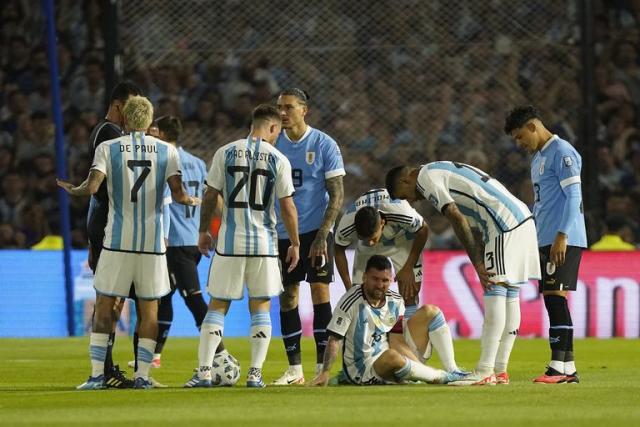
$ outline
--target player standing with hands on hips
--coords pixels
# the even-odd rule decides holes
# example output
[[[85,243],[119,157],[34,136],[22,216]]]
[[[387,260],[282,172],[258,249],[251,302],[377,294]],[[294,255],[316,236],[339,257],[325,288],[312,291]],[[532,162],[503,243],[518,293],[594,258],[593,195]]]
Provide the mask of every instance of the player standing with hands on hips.
[[[539,285],[549,317],[549,339],[551,350],[551,360],[545,373],[533,382],[550,384],[579,382],[573,355],[573,326],[567,299],[567,291],[576,291],[578,273],[582,250],[587,246],[581,187],[581,156],[570,143],[551,133],[544,125],[537,110],[532,106],[519,106],[510,111],[505,120],[504,132],[513,138],[518,146],[532,154],[531,177],[534,189],[535,202],[533,212],[537,229],[542,275]]]
[[[293,182],[295,189],[294,199],[298,212],[299,233],[301,258],[297,267],[291,272],[286,271],[288,267],[284,255],[289,237],[280,217],[277,225],[281,261],[283,265],[283,279],[284,291],[280,298],[281,331],[289,363],[289,367],[281,377],[275,381],[275,385],[304,384],[300,344],[302,329],[298,306],[300,281],[305,280],[311,284],[311,294],[314,312],[313,328],[316,345],[316,374],[321,370],[327,339],[326,328],[332,316],[330,301],[329,285],[333,279],[333,257],[334,245],[331,230],[341,209],[343,200],[343,177],[345,173],[341,154],[338,145],[330,136],[306,124],[305,117],[308,112],[309,95],[301,89],[292,88],[282,91],[277,101],[282,120],[282,130],[275,147],[288,158],[291,164]]]

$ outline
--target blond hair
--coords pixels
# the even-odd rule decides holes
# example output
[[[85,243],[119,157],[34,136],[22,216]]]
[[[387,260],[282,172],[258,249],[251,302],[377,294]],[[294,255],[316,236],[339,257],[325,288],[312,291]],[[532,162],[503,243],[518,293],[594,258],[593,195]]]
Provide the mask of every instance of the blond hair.
[[[152,104],[146,97],[140,96],[130,96],[126,102],[122,111],[125,123],[130,131],[143,131],[148,129],[152,122],[154,113]]]

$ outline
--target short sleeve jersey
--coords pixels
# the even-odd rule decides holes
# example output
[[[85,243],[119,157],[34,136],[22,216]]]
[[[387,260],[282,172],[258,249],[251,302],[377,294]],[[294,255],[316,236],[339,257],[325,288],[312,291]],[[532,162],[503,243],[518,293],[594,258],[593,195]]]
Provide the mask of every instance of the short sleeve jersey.
[[[535,202],[533,211],[538,235],[538,245],[542,246],[552,245],[563,220],[563,213],[566,201],[568,188],[572,186],[581,186],[581,156],[570,143],[554,135],[533,157],[531,165],[531,177],[534,189]],[[582,206],[582,201],[580,201],[580,210],[575,217],[570,219],[570,227],[567,233],[568,239],[568,245],[586,248],[587,244],[585,222]]]
[[[411,240],[424,224],[424,218],[405,200],[395,200],[391,199],[386,189],[373,189],[363,194],[350,205],[340,220],[336,228],[335,243],[341,246],[348,246],[358,241],[355,223],[355,216],[362,207],[368,206],[376,208],[385,220],[385,225],[382,232],[382,236],[376,246],[395,247],[399,237]]]
[[[514,229],[532,216],[526,204],[514,196],[498,181],[474,166],[456,162],[444,161],[439,161],[423,165],[418,176],[417,185],[418,191],[440,211],[448,204],[455,203],[461,212],[471,223],[482,231],[485,243],[491,238]]]
[[[293,182],[295,189],[294,202],[298,211],[298,225],[300,234],[316,230],[320,227],[330,198],[326,189],[325,180],[345,174],[342,156],[336,141],[323,132],[308,126],[306,132],[300,140],[295,142],[290,140],[284,130],[279,136],[276,143],[276,148],[285,155],[291,164]],[[279,238],[284,239],[288,237],[278,209],[278,222],[277,229]]]
[[[100,171],[106,175],[109,203],[109,211],[103,246],[108,250],[142,253],[162,254],[166,251],[163,233],[163,208],[165,197],[166,181],[172,176],[181,174],[179,156],[174,146],[140,132],[133,132],[128,135],[102,143],[96,149],[92,169]]]
[[[207,185],[219,191],[224,199],[221,224],[216,250],[218,254],[232,256],[278,256],[275,205],[278,199],[291,196],[294,191],[291,174],[291,166],[286,157],[266,141],[250,138],[235,141],[223,146],[215,153],[206,181]]]
[[[371,306],[364,296],[364,291],[361,285],[355,285],[346,292],[339,300],[327,328],[328,332],[337,336],[344,337],[343,369],[353,382],[358,383],[365,373],[367,362],[376,357],[389,348],[387,334],[404,313],[405,309],[402,297],[389,289],[386,293],[386,300],[384,305],[378,308]]]

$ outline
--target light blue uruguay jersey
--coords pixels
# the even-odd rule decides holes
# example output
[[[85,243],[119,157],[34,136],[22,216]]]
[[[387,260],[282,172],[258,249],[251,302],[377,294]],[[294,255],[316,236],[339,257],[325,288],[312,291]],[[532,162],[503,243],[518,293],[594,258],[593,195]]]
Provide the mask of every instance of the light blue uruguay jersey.
[[[276,225],[275,202],[279,199],[291,196],[294,191],[291,174],[291,167],[287,158],[268,142],[258,139],[248,138],[232,142],[216,150],[206,181],[207,185],[219,191],[224,199],[221,224],[216,249],[217,254],[232,256],[278,256]]]
[[[325,184],[326,179],[345,175],[344,167],[341,152],[336,142],[328,135],[307,125],[307,129],[299,141],[291,141],[283,130],[276,142],[276,148],[286,156],[291,163],[293,183],[295,188],[294,202],[298,211],[298,225],[300,234],[317,230],[321,224],[328,204],[329,198]],[[277,230],[280,240],[288,237],[278,209],[278,219]]]
[[[335,335],[344,337],[343,358],[343,370],[352,382],[359,383],[363,376],[368,365],[389,348],[387,333],[390,331],[404,313],[405,309],[402,297],[395,291],[387,290],[385,304],[380,308],[372,307],[366,299],[361,285],[355,285],[346,292],[339,300],[326,330]]]
[[[171,221],[168,238],[170,247],[179,246],[196,246],[198,241],[199,233],[200,211],[200,206],[186,206],[173,202],[170,206]],[[205,162],[197,157],[185,151],[182,147],[178,147],[177,150],[180,158],[182,170],[182,179],[185,190],[189,195],[202,198],[205,180],[207,172]]]
[[[564,219],[568,222],[569,228],[565,230],[568,237],[568,245],[580,247],[587,247],[586,231],[581,195],[581,156],[570,143],[554,135],[533,157],[531,165],[531,178],[534,189],[535,201],[533,210],[538,236],[538,245],[542,246],[552,245]],[[576,186],[580,196],[580,209],[576,211],[574,218],[563,219],[563,214],[567,200],[567,192],[571,186]]]
[[[96,149],[92,168],[105,174],[109,198],[109,212],[103,245],[105,249],[110,250],[144,253],[161,254],[165,252],[163,229],[163,208],[167,178],[181,174],[180,160],[177,150],[171,145],[158,139],[140,132],[133,132],[128,135],[102,143]]]
[[[357,211],[363,207],[370,206],[378,209],[385,222],[380,241],[372,249],[381,255],[387,255],[386,251],[380,252],[380,249],[387,247],[396,250],[401,242],[414,239],[417,232],[422,228],[424,221],[421,215],[405,200],[395,200],[391,199],[387,190],[383,188],[367,191],[352,203],[341,218],[336,228],[335,243],[341,246],[348,246],[354,243],[358,243],[358,249],[369,249],[367,245],[359,241],[356,231],[355,218]]]
[[[485,243],[500,234],[514,229],[533,216],[526,205],[514,196],[498,181],[477,168],[463,163],[444,161],[439,161],[426,164],[421,169],[418,176],[417,187],[421,194],[435,206],[440,212],[448,203],[455,203],[463,215],[467,218],[471,225],[480,229],[483,233]]]

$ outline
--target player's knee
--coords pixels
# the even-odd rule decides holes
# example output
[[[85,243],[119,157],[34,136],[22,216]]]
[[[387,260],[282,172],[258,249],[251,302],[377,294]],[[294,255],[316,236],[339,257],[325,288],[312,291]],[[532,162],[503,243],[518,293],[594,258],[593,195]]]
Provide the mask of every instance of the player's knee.
[[[96,310],[94,314],[93,325],[93,330],[100,333],[111,332],[113,321],[113,314],[109,311],[103,308],[96,307]]]
[[[440,311],[439,307],[429,304],[425,304],[420,308],[424,313],[428,320],[430,320],[437,316]]]
[[[406,362],[405,357],[398,351],[391,348],[387,350],[386,355],[387,363],[395,368],[397,367],[398,368],[404,366]]]
[[[296,308],[298,304],[298,287],[293,285],[284,288],[284,292],[281,293],[279,298],[281,311],[288,311],[292,310]]]
[[[313,284],[311,287],[311,294],[312,300],[314,304],[318,304],[328,302],[330,299],[329,286],[325,284]]]

